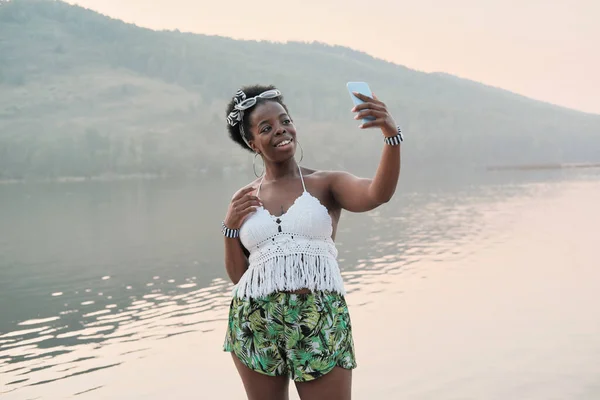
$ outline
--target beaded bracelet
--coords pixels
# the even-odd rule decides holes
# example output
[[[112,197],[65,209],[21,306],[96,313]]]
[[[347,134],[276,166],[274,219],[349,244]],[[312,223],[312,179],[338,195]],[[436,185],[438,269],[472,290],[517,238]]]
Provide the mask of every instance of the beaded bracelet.
[[[232,229],[227,227],[223,220],[222,225],[222,232],[225,237],[230,238],[238,238],[239,236],[239,229]]]

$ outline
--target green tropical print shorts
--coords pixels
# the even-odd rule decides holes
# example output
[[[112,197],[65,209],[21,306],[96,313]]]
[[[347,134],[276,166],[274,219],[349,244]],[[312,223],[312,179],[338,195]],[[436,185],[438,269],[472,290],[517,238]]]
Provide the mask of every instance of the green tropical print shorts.
[[[230,307],[227,332],[224,344],[224,350],[235,354],[244,365],[257,372],[271,376],[288,376],[296,382],[304,382],[314,380],[328,373],[336,366],[348,369],[356,368],[350,317],[344,296],[336,292],[318,292],[297,294],[277,292],[258,299],[241,299],[234,296]]]

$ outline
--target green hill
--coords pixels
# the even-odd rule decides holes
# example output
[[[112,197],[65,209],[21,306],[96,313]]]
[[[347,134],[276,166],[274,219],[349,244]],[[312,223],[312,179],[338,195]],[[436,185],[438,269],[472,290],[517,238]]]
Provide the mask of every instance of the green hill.
[[[349,80],[367,80],[379,97],[385,101],[406,132],[405,162],[418,168],[529,163],[587,162],[600,160],[600,117],[539,102],[502,90],[440,73],[423,73],[377,59],[351,49],[315,43],[277,43],[233,40],[226,38],[168,31],[158,32],[128,24],[76,6],[49,0],[0,1],[0,179],[51,178],[66,176],[96,176],[118,174],[154,174],[187,175],[203,172],[214,173],[233,168],[249,170],[251,155],[234,146],[227,137],[224,120],[224,106],[239,86],[250,83],[273,83],[280,87],[295,119],[306,162],[312,166],[330,168],[356,168],[363,163],[373,163],[383,146],[377,132],[357,130],[345,84]]]

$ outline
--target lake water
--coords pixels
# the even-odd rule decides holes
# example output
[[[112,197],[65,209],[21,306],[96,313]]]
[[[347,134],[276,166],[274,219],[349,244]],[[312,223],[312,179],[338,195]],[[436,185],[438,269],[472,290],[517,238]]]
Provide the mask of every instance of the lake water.
[[[365,214],[343,213],[337,240],[354,330],[359,367],[354,372],[354,396],[358,399],[536,399],[600,399],[600,173],[599,169],[543,171],[508,171],[461,175],[402,177],[395,199],[379,209]],[[243,388],[228,354],[221,351],[231,287],[227,280],[222,260],[223,247],[219,229],[228,198],[243,182],[240,178],[218,182],[142,181],[17,185],[0,185],[0,398],[4,399],[243,399]]]

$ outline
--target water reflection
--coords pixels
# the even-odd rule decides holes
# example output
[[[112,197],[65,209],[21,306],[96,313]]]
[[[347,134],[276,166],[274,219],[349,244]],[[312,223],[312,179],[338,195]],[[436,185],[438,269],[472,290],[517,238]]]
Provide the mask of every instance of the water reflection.
[[[165,182],[138,184],[49,185],[44,187],[3,187],[0,193],[7,202],[0,212],[0,218],[15,227],[11,234],[0,236],[0,248],[6,250],[0,260],[1,279],[0,356],[1,393],[13,392],[25,386],[39,385],[120,365],[130,359],[145,357],[153,348],[153,342],[188,333],[200,334],[224,328],[231,287],[222,268],[222,243],[217,230],[222,212],[213,212],[214,204],[228,196],[239,184],[222,187],[222,183],[196,187]],[[348,292],[364,292],[357,306],[368,304],[368,293],[399,292],[392,284],[392,277],[400,274],[415,275],[426,279],[428,268],[464,257],[491,242],[488,237],[500,242],[509,231],[489,232],[488,221],[492,219],[507,226],[519,215],[513,211],[523,201],[533,195],[558,193],[560,179],[555,177],[542,183],[520,183],[508,182],[483,185],[461,185],[444,188],[404,190],[386,207],[361,215],[345,213],[339,227],[338,244],[341,265]],[[101,388],[90,382],[90,388],[81,393]],[[197,210],[201,215],[190,216],[190,210]],[[512,212],[505,212],[510,202]]]
[[[117,365],[132,357],[140,358],[153,347],[151,342],[190,332],[207,332],[214,329],[208,323],[224,319],[223,313],[229,300],[228,284],[223,279],[215,279],[210,286],[194,290],[191,284],[175,285],[170,289],[155,289],[146,294],[129,296],[126,305],[120,307],[116,304],[100,304],[88,301],[80,302],[81,308],[65,310],[58,316],[19,322],[15,330],[0,335],[0,371],[8,392],[23,386],[37,385]]]

